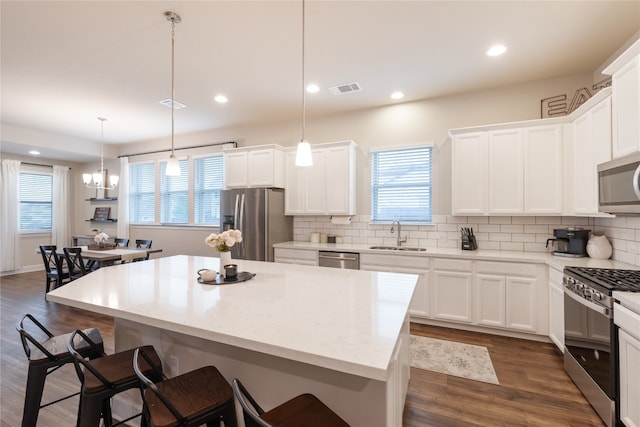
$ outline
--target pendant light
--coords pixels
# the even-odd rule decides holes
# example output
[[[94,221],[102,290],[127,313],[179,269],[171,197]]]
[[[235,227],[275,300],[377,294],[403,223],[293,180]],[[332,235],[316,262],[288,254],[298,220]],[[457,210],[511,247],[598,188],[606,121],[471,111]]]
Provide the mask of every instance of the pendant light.
[[[310,144],[305,138],[306,116],[306,102],[305,79],[305,1],[302,0],[302,77],[302,83],[301,87],[302,97],[302,137],[300,142],[298,143],[295,162],[295,166],[305,167],[313,166],[313,162]]]
[[[103,158],[104,132],[104,122],[108,119],[101,117],[96,118],[101,122],[101,159],[100,170],[92,174],[86,173],[82,175],[84,184],[89,188],[104,190],[110,190],[115,189],[119,181],[119,177],[116,175],[109,176],[109,185],[105,185],[104,179],[105,177],[105,172]]]
[[[174,122],[175,100],[174,69],[174,65],[175,23],[181,23],[181,17],[176,13],[171,11],[167,11],[163,14],[170,23],[171,21],[171,154],[167,162],[165,173],[168,176],[180,176],[180,169],[178,160],[175,155],[174,150]]]

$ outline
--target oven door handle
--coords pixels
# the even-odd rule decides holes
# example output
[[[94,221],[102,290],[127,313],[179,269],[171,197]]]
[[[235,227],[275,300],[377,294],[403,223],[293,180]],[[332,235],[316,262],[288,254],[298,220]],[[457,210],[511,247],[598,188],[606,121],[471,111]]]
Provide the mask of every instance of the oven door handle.
[[[610,309],[606,307],[600,305],[581,297],[570,291],[566,288],[564,288],[564,293],[578,303],[598,312],[599,313],[607,317],[611,316],[610,315]]]

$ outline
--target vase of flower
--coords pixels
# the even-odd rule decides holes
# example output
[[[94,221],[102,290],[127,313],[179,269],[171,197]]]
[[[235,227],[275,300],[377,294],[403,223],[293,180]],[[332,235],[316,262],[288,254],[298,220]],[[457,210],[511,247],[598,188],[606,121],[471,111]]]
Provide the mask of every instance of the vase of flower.
[[[219,270],[221,275],[224,276],[224,266],[232,263],[231,252],[231,248],[237,243],[242,242],[241,230],[230,229],[218,234],[212,233],[205,239],[205,243],[209,246],[216,248],[219,254]]]

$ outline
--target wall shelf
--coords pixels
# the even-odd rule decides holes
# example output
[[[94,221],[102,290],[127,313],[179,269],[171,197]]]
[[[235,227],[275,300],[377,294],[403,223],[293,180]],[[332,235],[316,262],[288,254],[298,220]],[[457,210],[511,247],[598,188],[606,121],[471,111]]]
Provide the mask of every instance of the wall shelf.
[[[87,219],[86,222],[102,222],[106,223],[117,222],[117,219],[109,219],[103,220],[91,219]]]
[[[91,198],[85,199],[86,201],[95,202],[103,202],[116,201],[119,199],[116,197],[106,197],[104,198]]]

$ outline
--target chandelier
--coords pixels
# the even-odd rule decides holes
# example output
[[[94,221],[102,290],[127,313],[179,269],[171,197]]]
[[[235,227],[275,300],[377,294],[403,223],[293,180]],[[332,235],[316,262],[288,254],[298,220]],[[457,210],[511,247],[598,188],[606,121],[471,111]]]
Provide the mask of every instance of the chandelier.
[[[102,117],[98,117],[101,123],[101,155],[100,170],[92,174],[86,173],[82,174],[84,184],[89,188],[97,189],[112,190],[118,185],[119,179],[118,175],[113,175],[109,176],[109,185],[106,185],[105,181],[107,177],[106,171],[104,168],[103,156],[104,136],[104,123],[107,119]]]

